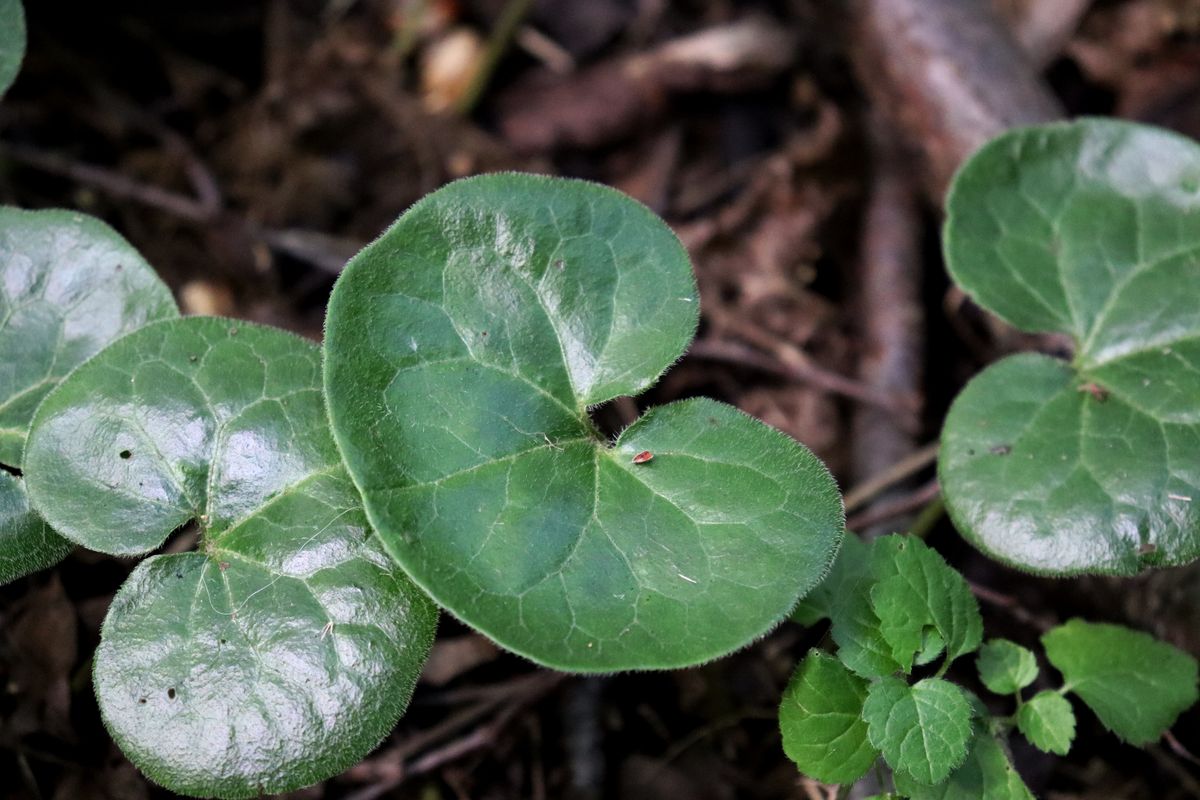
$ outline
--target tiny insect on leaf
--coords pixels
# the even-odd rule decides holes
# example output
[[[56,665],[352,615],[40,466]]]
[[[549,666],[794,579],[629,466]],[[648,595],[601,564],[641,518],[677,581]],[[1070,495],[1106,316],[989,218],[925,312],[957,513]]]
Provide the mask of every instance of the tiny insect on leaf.
[[[653,453],[649,451],[642,451],[633,457],[632,463],[637,464],[642,464],[651,461],[654,457]]]

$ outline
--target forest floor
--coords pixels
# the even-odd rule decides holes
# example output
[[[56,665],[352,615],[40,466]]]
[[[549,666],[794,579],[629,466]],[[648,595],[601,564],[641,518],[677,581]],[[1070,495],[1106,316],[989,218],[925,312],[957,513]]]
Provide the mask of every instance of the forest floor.
[[[647,406],[700,394],[728,401],[796,437],[828,463],[848,496],[850,528],[864,534],[919,527],[976,590],[990,634],[1029,644],[1049,625],[1074,615],[1140,626],[1200,655],[1198,571],[1185,569],[1131,581],[1038,579],[1013,572],[976,554],[939,514],[932,448],[951,397],[981,366],[1014,349],[1049,346],[996,324],[947,283],[939,252],[940,201],[949,169],[1001,124],[1064,115],[1116,115],[1200,135],[1200,1],[1162,0],[961,0],[959,8],[976,11],[982,39],[918,16],[902,32],[887,15],[946,6],[948,0],[710,0],[125,0],[109,3],[27,0],[31,47],[23,72],[0,108],[0,202],[32,208],[68,206],[101,216],[127,236],[174,289],[185,311],[260,320],[319,339],[327,295],[344,261],[423,194],[456,177],[504,168],[601,180],[639,198],[668,220],[693,256],[702,296],[702,323],[694,348],[650,393],[597,411],[600,426],[616,431]],[[832,790],[802,778],[781,751],[776,716],[780,694],[799,657],[826,634],[787,623],[743,653],[691,670],[582,679],[538,670],[443,616],[437,644],[408,714],[374,754],[342,775],[288,798],[570,798],[833,798]],[[79,551],[57,568],[0,588],[0,800],[138,800],[170,796],[134,770],[104,732],[90,686],[91,657],[105,610],[133,562]],[[1200,713],[1192,711],[1162,743],[1140,750],[1120,745],[1087,713],[1069,758],[1017,747],[1013,760],[1036,795],[1048,798],[1200,798]],[[949,89],[913,64],[978,60],[978,43],[1004,39],[1012,59],[952,72]],[[952,114],[974,98],[993,114],[961,121]],[[925,24],[938,47],[915,54],[911,49]],[[971,685],[966,659],[955,676]]]

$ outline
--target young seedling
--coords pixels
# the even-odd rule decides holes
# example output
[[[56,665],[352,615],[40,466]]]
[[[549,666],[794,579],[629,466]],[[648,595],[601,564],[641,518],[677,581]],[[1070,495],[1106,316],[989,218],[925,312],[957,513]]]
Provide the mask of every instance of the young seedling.
[[[334,434],[371,520],[390,553],[438,603],[506,648],[553,668],[582,672],[679,667],[713,659],[743,646],[772,628],[828,570],[844,530],[840,497],[826,468],[799,443],[730,407],[708,400],[686,400],[651,410],[610,443],[598,434],[589,419],[589,407],[645,390],[684,352],[697,326],[698,298],[688,256],[666,225],[645,207],[611,189],[578,181],[509,174],[460,180],[424,198],[348,265],[333,292],[327,320],[325,386]]]
[[[29,424],[38,403],[74,367],[118,337],[150,321],[179,316],[170,292],[131,245],[105,224],[93,218],[66,211],[28,211],[0,207],[0,585],[58,562],[71,550],[72,542],[55,534],[29,506],[22,471],[27,470],[22,457]],[[0,17],[7,9],[0,3]]]
[[[1197,662],[1193,657],[1144,633],[1117,626],[1072,620],[1047,632],[1041,639],[1046,658],[1063,676],[1063,686],[1039,691],[1026,701],[1022,693],[1040,678],[1035,654],[1016,643],[996,639],[982,645],[982,619],[965,580],[918,539],[891,535],[867,545],[850,535],[830,577],[797,610],[793,618],[807,625],[828,617],[837,654],[813,650],[799,666],[782,698],[780,720],[784,750],[804,773],[829,784],[850,784],[862,777],[880,757],[891,768],[898,796],[919,800],[1031,800],[1032,796],[1008,759],[1005,738],[1014,725],[1036,748],[1059,754],[1067,753],[1075,734],[1075,714],[1066,695],[1075,694],[1116,736],[1136,746],[1152,742],[1197,700]],[[943,677],[954,659],[978,650],[979,679],[991,692],[1015,697],[1016,711],[1010,716],[994,717],[975,694]],[[918,678],[913,668],[942,659],[934,673]]]
[[[145,554],[160,547],[172,531],[193,523],[200,537],[196,551],[151,556],[138,565],[116,596],[104,624],[92,676],[104,721],[125,754],[153,780],[177,792],[200,796],[251,797],[298,788],[334,775],[366,754],[390,730],[406,706],[433,638],[436,610],[385,554],[369,527],[330,436],[320,388],[321,356],[316,346],[283,331],[229,320],[196,317],[152,323],[121,338],[77,368],[41,401],[32,423],[25,455],[30,500],[54,528],[76,544],[114,555]]]
[[[944,250],[952,278],[978,303],[1023,331],[1068,333],[1076,345],[1071,363],[1033,353],[1007,357],[975,377],[955,402],[944,425],[939,474],[948,512],[963,535],[989,555],[1027,571],[1060,575],[1084,573],[1134,574],[1146,566],[1182,565],[1200,556],[1200,299],[1200,145],[1159,129],[1109,120],[1091,119],[1012,131],[987,144],[960,170],[949,196]]]

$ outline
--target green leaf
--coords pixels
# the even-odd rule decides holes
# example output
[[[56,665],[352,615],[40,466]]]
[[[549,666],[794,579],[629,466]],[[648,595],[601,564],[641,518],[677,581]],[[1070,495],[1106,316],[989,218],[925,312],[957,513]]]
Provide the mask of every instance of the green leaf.
[[[863,718],[868,724],[869,742],[882,752],[886,761],[898,773],[904,773],[922,783],[933,785],[942,782],[966,757],[972,734],[972,709],[962,690],[954,684],[939,678],[926,678],[910,686],[902,679],[890,676],[879,679],[870,686],[863,710]]]
[[[30,508],[23,480],[0,469],[0,583],[4,583],[55,564],[68,554],[73,546],[71,542],[55,534],[45,522]]]
[[[150,321],[179,315],[170,292],[131,245],[104,223],[91,217],[64,211],[27,211],[0,206],[0,465],[15,471],[23,468],[22,455],[29,424],[38,403],[69,371],[116,338]],[[0,485],[0,584],[58,562],[71,550],[71,543],[53,533],[29,508],[23,479],[7,473]]]
[[[172,530],[192,520],[203,536],[197,552],[153,556],[140,564],[113,600],[95,659],[94,683],[105,723],[126,755],[155,781],[177,792],[203,796],[252,797],[301,787],[335,774],[364,756],[390,730],[407,703],[432,639],[437,612],[388,557],[371,532],[328,430],[320,388],[320,353],[314,345],[282,331],[228,320],[195,317],[151,324],[115,342],[72,373],[45,398],[34,418],[27,449],[30,497],[54,527],[82,545],[113,554],[143,553],[159,546]]]
[[[779,713],[784,751],[803,773],[825,783],[851,783],[863,775],[877,759],[879,753],[868,741],[866,724],[861,717],[867,692],[867,682],[849,672],[835,657],[813,649],[798,667],[783,695]]]
[[[0,0],[0,95],[4,94],[15,80],[24,57],[26,46],[26,30],[24,13],[21,0]]]
[[[948,661],[975,650],[982,640],[982,621],[976,601],[962,576],[946,564],[943,558],[917,538],[894,535],[877,539],[872,548],[872,568],[879,581],[870,591],[871,604],[880,621],[880,631],[892,649],[892,656],[906,672],[912,668],[915,654],[922,653],[922,664],[932,659],[943,643]],[[936,631],[941,641],[929,641],[929,629]]]
[[[970,751],[964,763],[945,780],[934,786],[922,783],[902,773],[895,773],[896,789],[911,800],[1033,800],[1033,796],[1011,763],[1003,745],[994,737],[979,730],[972,741]]]
[[[1075,717],[1069,701],[1058,692],[1042,691],[1021,706],[1017,713],[1017,725],[1022,734],[1036,747],[1043,751],[1063,755],[1068,753],[1075,734]]]
[[[977,667],[981,680],[988,689],[997,694],[1015,694],[1032,683],[1037,678],[1038,670],[1036,658],[1032,652],[1024,647],[1006,639],[993,639],[984,644],[979,653],[977,660]]]
[[[1110,120],[1085,120],[1007,132],[983,148],[961,169],[949,196],[945,243],[948,266],[957,283],[980,304],[1023,330],[1061,332],[1074,338],[1077,350],[1072,365],[1034,354],[1009,357],[983,371],[955,401],[945,423],[939,473],[949,513],[963,534],[984,552],[1015,566],[1044,574],[1134,574],[1147,565],[1178,565],[1200,557],[1200,402],[1200,203],[1200,145],[1166,131]]]
[[[461,180],[424,198],[346,267],[330,300],[326,341],[326,389],[334,433],[375,528],[403,568],[443,606],[508,649],[553,668],[583,672],[679,667],[712,659],[743,646],[776,625],[829,570],[843,532],[840,498],[829,474],[811,453],[786,436],[720,403],[695,399],[652,409],[610,445],[596,433],[588,418],[589,406],[646,388],[684,351],[697,323],[697,293],[686,254],[670,230],[646,208],[610,189],[582,182],[508,173]]]
[[[792,613],[791,618],[802,625],[811,626],[823,619],[832,619],[835,607],[847,584],[864,574],[869,574],[869,549],[860,537],[848,532],[843,538],[841,547],[830,571],[819,584],[804,596]]]
[[[1180,714],[1196,703],[1198,671],[1196,659],[1175,647],[1142,632],[1115,625],[1090,623],[1074,619],[1041,636],[1047,659],[1063,674],[1067,687],[1091,708],[1104,725],[1125,741],[1135,745],[1142,745],[1158,739]]]
[[[893,674],[901,669],[891,655],[891,649],[879,631],[879,620],[871,607],[869,594],[876,581],[871,570],[870,548],[857,535],[847,534],[830,574],[802,602],[802,608],[807,604],[817,619],[827,615],[831,620],[831,635],[838,647],[838,658],[849,668],[863,677],[871,678]]]

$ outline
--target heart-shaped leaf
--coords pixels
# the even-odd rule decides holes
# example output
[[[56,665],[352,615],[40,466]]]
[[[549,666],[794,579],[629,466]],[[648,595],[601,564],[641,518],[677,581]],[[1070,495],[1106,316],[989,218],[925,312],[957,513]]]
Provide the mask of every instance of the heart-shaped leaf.
[[[1141,745],[1157,740],[1180,714],[1198,701],[1198,667],[1196,659],[1187,653],[1146,633],[1115,625],[1094,623],[1073,619],[1041,636],[1047,659],[1063,674],[1066,689],[1074,693],[1088,705],[1106,727],[1130,744]]]
[[[861,719],[868,683],[849,671],[834,657],[813,649],[798,667],[782,697],[779,714],[784,751],[803,773],[826,783],[852,783],[865,774],[878,757],[878,752],[868,741],[866,723]]]
[[[1049,574],[1101,573],[1132,574],[1147,565],[1177,565],[1200,557],[1200,327],[1200,145],[1162,130],[1108,120],[1086,120],[1008,132],[984,147],[961,170],[949,195],[945,243],[948,266],[956,282],[981,305],[1023,330],[1061,332],[1076,340],[1073,364],[1033,355],[1012,356],[985,370],[959,396],[946,419],[939,472],[949,512],[963,534],[988,554],[1024,569]]]
[[[14,81],[18,73],[25,54],[26,42],[26,32],[23,8],[20,0],[0,0],[0,95],[4,94]]]
[[[315,346],[282,331],[220,319],[190,318],[151,324],[117,341],[73,372],[43,401],[34,419],[27,448],[30,498],[56,529],[89,548],[117,554],[143,553],[160,545],[174,528],[194,520],[202,536],[199,551],[151,557],[138,566],[112,603],[95,660],[94,682],[105,722],[127,756],[154,780],[178,792],[206,796],[251,797],[298,788],[330,776],[358,760],[388,732],[406,705],[433,637],[436,611],[385,554],[372,534],[329,433],[320,387],[320,352]]]
[[[648,412],[609,446],[589,423],[588,406],[647,388],[683,352],[697,324],[697,293],[686,254],[669,229],[646,208],[610,189],[583,182],[513,174],[476,177],[453,184],[424,198],[345,268],[330,302],[326,341],[326,389],[334,433],[376,528],[393,556],[444,607],[511,650],[554,668],[587,672],[683,666],[712,659],[744,645],[780,621],[829,568],[843,531],[841,506],[834,483],[817,458],[789,438],[729,407],[703,399],[677,403]]]
[[[40,400],[73,368],[118,337],[151,321],[179,315],[169,290],[128,242],[98,219],[60,210],[30,212],[12,208],[0,208],[0,467],[9,470],[0,476],[0,584],[55,564],[71,550],[71,543],[54,533],[29,507],[24,482],[16,473],[23,469],[22,454],[31,418]],[[6,12],[0,0],[0,19]]]

